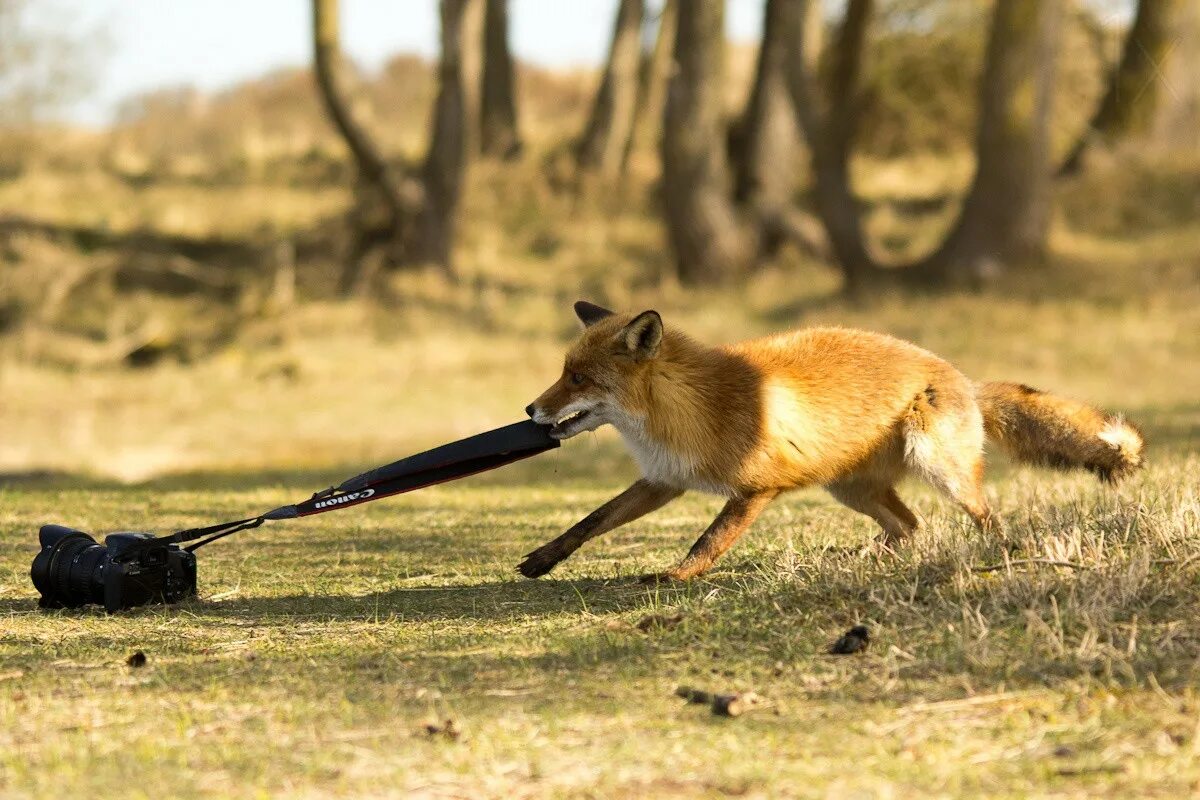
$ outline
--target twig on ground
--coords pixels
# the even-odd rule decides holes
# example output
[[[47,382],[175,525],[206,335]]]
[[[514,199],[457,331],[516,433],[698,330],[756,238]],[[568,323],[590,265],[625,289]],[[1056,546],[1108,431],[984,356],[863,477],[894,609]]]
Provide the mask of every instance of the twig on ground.
[[[977,573],[984,573],[1002,570],[1014,567],[1037,565],[1042,565],[1069,568],[1077,570],[1092,570],[1091,566],[1071,562],[1048,559],[1020,559],[971,569]]]

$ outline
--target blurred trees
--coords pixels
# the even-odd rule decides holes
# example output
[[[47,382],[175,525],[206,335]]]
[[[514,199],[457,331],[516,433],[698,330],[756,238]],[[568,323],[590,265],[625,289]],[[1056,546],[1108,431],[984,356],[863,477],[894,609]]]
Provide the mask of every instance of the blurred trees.
[[[733,128],[731,146],[734,168],[734,197],[737,202],[765,209],[777,210],[790,203],[797,179],[796,169],[799,159],[799,138],[788,92],[786,73],[790,50],[805,34],[804,4],[785,0],[766,0],[763,31],[753,84],[745,111]],[[811,3],[809,7],[820,10],[820,3]]]
[[[819,24],[819,16],[801,0],[772,0],[765,9],[765,36],[745,114],[730,133],[725,116],[724,0],[679,0],[674,47],[674,70],[667,89],[662,140],[662,195],[668,235],[674,250],[677,276],[686,283],[711,283],[738,277],[774,253],[784,241],[792,241],[806,252],[824,254],[827,242],[817,223],[794,205],[799,141],[788,92],[789,52],[800,40],[819,41],[806,26]]]
[[[724,0],[665,0],[659,18],[656,40],[648,53],[643,46],[647,0],[617,0],[608,58],[576,151],[578,170],[612,177],[621,173],[630,153],[660,137],[662,211],[679,279],[689,283],[717,282],[740,276],[788,240],[835,260],[851,293],[894,280],[930,284],[976,282],[1017,263],[1035,263],[1044,255],[1050,214],[1050,126],[1066,0],[994,0],[976,90],[975,173],[947,235],[924,258],[898,265],[878,256],[867,235],[863,207],[849,176],[855,144],[881,90],[877,71],[868,74],[868,46],[875,26],[913,60],[931,39],[952,44],[954,64],[962,63],[987,3],[952,3],[939,0],[847,0],[826,49],[821,50],[825,28],[820,0],[763,0],[763,34],[749,94],[741,113],[730,123],[726,88]],[[433,133],[424,166],[413,175],[396,179],[338,90],[337,60],[318,48],[318,74],[331,115],[355,157],[365,182],[374,184],[390,217],[386,225],[394,247],[398,230],[403,260],[431,260],[448,265],[465,149],[476,135],[482,153],[506,159],[520,152],[507,0],[463,0],[443,5],[443,47]],[[1114,136],[1145,127],[1156,106],[1157,86],[1147,86],[1163,61],[1173,13],[1184,0],[1143,0],[1091,127]],[[949,83],[954,99],[938,96],[934,102],[963,107],[961,68]],[[801,178],[808,179],[814,218],[805,215]],[[472,124],[474,87],[478,88],[478,130]],[[474,3],[481,35],[472,33],[470,9]],[[336,0],[314,0],[319,8]],[[469,76],[477,63],[478,82]]]
[[[972,281],[1004,269],[1008,264],[1041,260],[1044,254],[1049,223],[1051,196],[1050,123],[1063,15],[1063,0],[998,0],[994,11],[980,91],[979,127],[976,136],[976,173],[957,222],[944,243],[923,266],[934,280]]]
[[[1169,59],[1176,48],[1173,39],[1176,25],[1186,4],[1195,0],[1138,0],[1135,17],[1125,39],[1120,59],[1108,78],[1106,91],[1091,120],[1064,162],[1061,172],[1070,173],[1079,169],[1085,152],[1096,141],[1109,145],[1132,135],[1148,133],[1155,122],[1164,88],[1164,79]]]
[[[435,263],[450,272],[452,243],[465,158],[465,108],[462,73],[462,43],[465,13],[471,0],[441,0],[441,48],[438,70],[438,87],[429,142],[423,166],[410,174],[398,174],[376,146],[351,102],[347,71],[339,46],[337,0],[313,0],[314,63],[317,83],[328,114],[347,146],[356,165],[359,182],[349,258],[341,287],[346,294],[362,292],[379,266],[393,267],[405,264]]]
[[[462,54],[465,29],[464,18],[472,0],[440,0],[440,54],[437,79],[438,91],[434,106],[432,127],[428,149],[421,175],[424,192],[417,235],[416,259],[435,262],[450,271],[452,265],[452,252],[459,200],[464,174],[466,151],[466,118],[462,68]]]
[[[44,120],[67,104],[85,95],[92,87],[96,73],[94,67],[104,48],[104,36],[98,31],[73,28],[67,17],[67,11],[52,2],[35,3],[31,0],[0,0],[0,124],[7,126],[26,126]]]
[[[485,0],[484,34],[482,80],[480,96],[480,145],[482,154],[509,160],[517,157],[523,148],[518,131],[514,83],[514,66],[509,47],[508,24],[508,0]]]
[[[664,0],[657,22],[657,29],[653,47],[641,66],[637,98],[635,127],[632,136],[630,151],[658,150],[658,139],[661,133],[666,90],[673,66],[673,57],[678,11],[678,0]]]
[[[752,231],[742,222],[728,193],[729,177],[725,148],[723,57],[724,43],[724,0],[679,0],[674,52],[676,69],[667,87],[662,142],[663,180],[663,204],[668,236],[674,252],[678,277],[686,283],[720,282],[747,269],[758,246]]]
[[[1171,54],[1165,73],[1161,77],[1165,91],[1160,94],[1158,111],[1152,134],[1153,143],[1167,150],[1200,152],[1200,82],[1195,77],[1200,74],[1200,3],[1187,1],[1173,18],[1174,25],[1171,35]]]
[[[484,56],[483,38],[484,34],[485,0],[468,0],[462,22],[461,53],[463,97],[464,105],[464,122],[466,141],[466,153],[471,157],[481,152],[480,128],[481,100]]]
[[[553,146],[574,139],[578,173],[603,176],[592,188],[613,193],[609,211],[631,204],[662,219],[678,277],[689,284],[739,279],[790,241],[834,263],[850,292],[899,281],[933,285],[976,282],[1013,265],[1038,262],[1045,249],[1051,201],[1051,115],[1058,115],[1057,146],[1072,151],[1074,165],[1088,147],[1170,129],[1195,142],[1197,110],[1194,69],[1200,36],[1200,3],[1187,0],[1119,0],[1136,14],[1124,33],[1094,0],[759,0],[763,22],[760,48],[726,47],[724,0],[613,0],[608,56],[595,91],[580,73],[527,68],[517,97],[506,0],[441,1],[441,51],[433,68],[416,56],[393,60],[378,77],[360,75],[339,49],[336,0],[313,0],[316,95],[302,72],[283,72],[213,96],[197,90],[160,91],[133,104],[114,132],[119,149],[141,155],[140,169],[109,165],[138,181],[236,179],[248,173],[314,182],[341,181],[350,165],[357,181],[344,290],[361,291],[376,270],[430,262],[450,271],[456,218],[468,158],[481,153],[504,160],[518,155],[523,137]],[[0,0],[0,104],[10,118],[35,116],[30,74],[44,85],[69,66],[70,50],[29,26],[31,0]],[[950,168],[913,196],[879,181],[878,161],[928,152],[949,163],[974,157],[973,175]],[[349,158],[319,119],[318,98]],[[537,174],[500,171],[501,180],[538,180]],[[1061,46],[1076,57],[1057,70]],[[537,187],[553,193],[566,183],[548,180]],[[526,130],[518,130],[517,102],[521,101]],[[1054,111],[1055,88],[1068,92]]]
[[[639,84],[638,80],[641,57],[641,30],[645,9],[644,0],[620,0],[608,58],[595,98],[587,126],[578,145],[577,158],[580,170],[593,170],[610,179],[622,169],[629,150],[634,124]]]
[[[850,184],[849,159],[858,121],[862,98],[859,82],[864,44],[874,5],[873,0],[849,0],[837,35],[829,50],[827,87],[821,87],[812,68],[814,60],[805,54],[806,37],[801,37],[793,54],[789,74],[795,113],[808,142],[817,212],[829,237],[832,254],[840,266],[849,291],[857,292],[866,285],[877,268],[865,242],[859,205]],[[802,5],[817,4],[817,0],[794,0]]]
[[[340,50],[338,0],[313,0],[314,65],[315,77],[330,119],[345,142],[357,167],[361,183],[367,184],[386,208],[388,216],[386,227],[399,228],[407,211],[401,195],[400,181],[365,129],[352,106],[348,70]]]
[[[973,282],[1003,269],[1010,263],[1040,259],[1044,251],[1050,210],[1049,128],[1064,0],[996,0],[979,91],[979,123],[975,141],[976,173],[957,220],[945,240],[929,257],[907,267],[903,277],[928,283]],[[850,292],[859,291],[885,276],[865,242],[859,205],[850,185],[848,166],[849,150],[856,128],[859,102],[858,84],[864,40],[873,5],[872,0],[850,0],[830,59],[827,97],[823,99],[801,55],[794,57],[793,96],[798,117],[809,138],[817,206]]]

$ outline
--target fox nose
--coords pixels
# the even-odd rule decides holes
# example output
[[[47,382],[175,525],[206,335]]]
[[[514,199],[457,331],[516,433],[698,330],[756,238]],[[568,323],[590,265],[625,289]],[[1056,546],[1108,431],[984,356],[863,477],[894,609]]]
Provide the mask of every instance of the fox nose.
[[[531,403],[524,408],[525,412],[531,419],[534,415],[535,411],[534,405]]]

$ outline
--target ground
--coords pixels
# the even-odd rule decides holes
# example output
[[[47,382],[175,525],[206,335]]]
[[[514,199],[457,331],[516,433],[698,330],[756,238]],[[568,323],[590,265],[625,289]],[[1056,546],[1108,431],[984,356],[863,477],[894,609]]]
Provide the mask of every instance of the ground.
[[[1170,455],[1115,494],[1089,481],[1008,470],[991,486],[1006,514],[1009,547],[979,539],[967,522],[924,491],[912,491],[931,526],[910,548],[894,555],[859,551],[873,533],[867,524],[817,494],[799,493],[775,504],[712,575],[683,587],[646,587],[635,576],[678,559],[719,503],[694,496],[588,547],[545,579],[524,581],[512,570],[520,556],[598,504],[618,486],[616,453],[584,442],[485,478],[239,535],[201,552],[201,601],[119,614],[36,611],[26,582],[37,525],[55,519],[101,531],[154,521],[169,528],[265,508],[302,496],[318,476],[243,478],[247,488],[214,491],[199,480],[128,489],[110,485],[9,487],[1,511],[0,788],[7,797],[84,794],[124,787],[134,796],[627,796],[703,794],[749,796],[1179,796],[1200,787],[1197,678],[1200,551],[1194,456]],[[756,690],[768,705],[745,717],[726,719],[674,697],[679,684],[717,691]],[[829,643],[858,622],[873,632],[869,650],[856,656],[827,656]],[[558,465],[603,462],[603,477],[556,479]],[[426,733],[425,724],[453,720],[461,738]],[[148,660],[141,668],[125,664],[139,650]]]
[[[686,290],[646,273],[666,263],[657,222],[630,210],[599,226],[595,216],[548,215],[535,197],[498,210],[500,223],[466,229],[459,282],[423,274],[398,278],[375,304],[312,299],[250,320],[232,340],[187,364],[165,360],[143,369],[42,364],[19,341],[0,355],[0,796],[548,796],[1177,797],[1200,789],[1200,456],[1200,235],[1192,206],[1143,202],[1145,187],[1082,182],[1064,192],[1050,265],[1017,271],[985,290],[841,300],[833,271],[791,256],[734,290]],[[930,524],[895,555],[869,546],[873,525],[810,489],[777,500],[711,574],[685,586],[643,586],[636,577],[680,559],[721,501],[695,494],[587,546],[543,580],[525,581],[514,570],[522,555],[560,532],[636,477],[612,432],[600,432],[504,470],[408,495],[241,534],[201,550],[199,600],[118,614],[37,611],[28,573],[39,525],[56,520],[98,533],[122,529],[172,530],[276,507],[387,459],[508,422],[557,375],[579,295],[632,310],[651,307],[706,341],[724,341],[804,324],[844,324],[895,333],[947,356],[974,378],[1015,380],[1091,400],[1141,424],[1150,443],[1148,468],[1115,490],[1086,477],[989,464],[988,496],[1004,521],[1001,535],[981,539],[965,517],[918,484],[901,490]],[[681,684],[715,692],[755,690],[764,708],[730,720],[674,696]],[[869,626],[871,647],[856,656],[828,656],[829,644],[854,624]],[[128,298],[129,313],[166,307]]]
[[[219,404],[221,368],[194,384],[202,399],[172,411],[192,372],[75,377],[38,371],[17,386],[62,387],[37,399],[13,392],[27,410],[25,430],[7,413],[10,449],[57,436],[94,436],[77,449],[85,463],[144,469],[156,436],[176,444],[181,460],[209,467],[136,482],[56,470],[64,453],[51,446],[44,471],[12,472],[0,494],[0,793],[18,798],[136,786],[134,795],[661,796],[701,793],[752,796],[1011,796],[1180,795],[1199,786],[1200,547],[1195,372],[1158,373],[1196,346],[1176,326],[1195,322],[1181,307],[1153,324],[1128,307],[963,295],[922,316],[923,298],[902,298],[869,311],[833,303],[813,316],[881,325],[947,351],[985,377],[1009,377],[1097,399],[1147,427],[1151,467],[1114,492],[1090,479],[994,465],[988,492],[1005,519],[1005,537],[982,541],[963,517],[919,485],[906,488],[930,527],[897,555],[867,549],[872,525],[812,490],[777,501],[710,576],[683,587],[643,587],[635,577],[679,559],[720,505],[698,494],[590,545],[544,580],[524,581],[513,570],[519,559],[621,488],[633,469],[611,435],[589,436],[499,472],[385,501],[238,535],[202,551],[200,601],[121,614],[36,611],[27,571],[40,523],[60,521],[98,532],[127,528],[173,529],[275,507],[388,457],[444,436],[503,423],[558,370],[551,346],[533,345],[540,361],[505,355],[495,370],[422,374],[418,383],[364,378],[363,391],[335,399],[336,368],[312,356],[313,384],[269,378]],[[673,696],[677,685],[759,692],[769,706],[745,717],[725,720]],[[873,632],[867,653],[835,658],[824,651],[845,629],[860,622]],[[253,464],[272,441],[275,466],[213,467],[229,451]],[[426,723],[453,719],[462,737],[425,733]],[[171,426],[190,417],[216,444]],[[110,442],[123,424],[135,436],[126,452]],[[436,414],[439,381],[457,388]],[[331,455],[339,439],[358,464]],[[124,411],[103,402],[104,396],[130,398]],[[125,665],[138,650],[148,657],[142,668]],[[83,434],[72,408],[90,418]]]

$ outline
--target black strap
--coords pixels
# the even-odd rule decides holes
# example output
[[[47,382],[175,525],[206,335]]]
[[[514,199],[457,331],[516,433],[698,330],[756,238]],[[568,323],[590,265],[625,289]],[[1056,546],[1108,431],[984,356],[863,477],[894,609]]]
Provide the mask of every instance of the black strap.
[[[186,552],[192,552],[196,549],[219,539],[237,532],[261,526],[267,520],[262,516],[241,522],[227,529],[219,532],[185,548]]]
[[[255,517],[203,527],[178,531],[170,535],[146,540],[146,544],[161,543],[176,544],[203,539],[184,549],[190,552],[211,542],[240,531],[258,527],[268,521],[304,517],[364,503],[486,471],[559,447],[561,442],[549,436],[549,427],[526,420],[435,448],[349,478],[337,486],[316,493],[306,501],[281,507]]]

